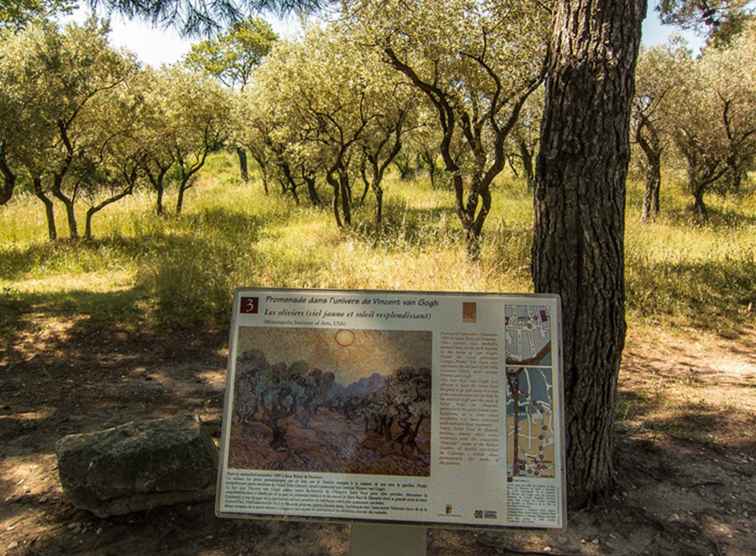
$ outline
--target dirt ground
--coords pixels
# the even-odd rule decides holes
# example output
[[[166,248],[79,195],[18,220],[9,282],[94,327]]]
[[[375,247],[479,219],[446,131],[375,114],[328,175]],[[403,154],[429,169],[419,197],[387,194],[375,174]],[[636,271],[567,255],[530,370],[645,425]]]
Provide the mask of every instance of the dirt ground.
[[[14,336],[0,354],[0,554],[136,554],[267,555],[340,555],[348,552],[349,528],[345,525],[221,520],[214,518],[212,503],[182,505],[104,520],[74,508],[62,494],[57,478],[53,443],[64,434],[97,430],[131,420],[191,412],[198,414],[214,436],[219,434],[225,360],[226,331],[201,335],[127,330],[82,318],[31,312],[20,315]],[[429,534],[429,555],[549,554],[756,555],[756,329],[749,327],[723,337],[690,332],[673,335],[648,329],[630,332],[621,376],[617,431],[618,489],[602,506],[568,514],[569,527],[555,532],[526,530],[497,533],[433,528]]]

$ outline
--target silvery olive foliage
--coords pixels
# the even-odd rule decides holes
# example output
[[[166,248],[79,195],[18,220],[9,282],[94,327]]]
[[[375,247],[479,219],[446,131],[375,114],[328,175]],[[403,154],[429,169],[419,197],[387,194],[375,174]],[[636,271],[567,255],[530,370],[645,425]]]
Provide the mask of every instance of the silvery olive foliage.
[[[297,185],[303,181],[307,184],[309,197],[316,204],[321,204],[314,185],[315,176],[321,176],[332,189],[332,210],[338,227],[350,227],[352,223],[355,178],[359,173],[358,163],[362,157],[370,162],[371,186],[377,201],[376,224],[380,225],[381,188],[380,183],[386,168],[401,146],[402,136],[415,125],[415,112],[419,97],[416,92],[402,77],[381,61],[379,51],[356,42],[355,37],[332,26],[310,28],[300,42],[281,42],[274,47],[266,61],[254,75],[254,90],[245,93],[243,111],[248,111],[248,120],[240,123],[247,128],[245,143],[259,163],[263,159],[272,161],[283,189],[290,191],[298,200]],[[255,154],[262,149],[266,154]],[[253,148],[255,142],[262,146]]]
[[[132,54],[114,49],[108,43],[109,25],[104,21],[92,18],[82,24],[70,24],[62,28],[51,22],[36,22],[15,33],[5,32],[0,36],[0,173],[2,177],[0,204],[8,201],[18,183],[23,182],[43,204],[47,220],[49,239],[57,239],[56,205],[63,208],[70,239],[82,237],[79,219],[83,210],[85,216],[83,238],[93,237],[92,218],[103,209],[130,194],[143,183],[151,183],[159,192],[158,212],[162,213],[162,185],[168,175],[175,178],[179,190],[177,212],[181,209],[185,191],[193,185],[196,174],[210,152],[221,147],[229,134],[230,95],[208,76],[198,75],[178,65],[158,71],[141,68]]]
[[[756,73],[745,68],[756,68],[756,26],[750,25],[727,48],[707,47],[698,59],[689,55],[674,65],[681,85],[675,89],[669,104],[669,127],[675,146],[685,163],[688,188],[694,199],[694,210],[699,217],[706,218],[708,214],[704,199],[705,194],[711,191],[730,191],[739,189],[751,169],[756,155]]]
[[[359,41],[379,50],[383,62],[399,73],[422,94],[435,112],[441,133],[439,150],[447,173],[455,191],[456,211],[466,235],[470,256],[477,257],[479,250],[479,239],[491,205],[491,183],[504,167],[506,159],[506,140],[516,123],[523,104],[544,78],[551,16],[550,1],[455,0],[441,3],[430,0],[348,0],[344,6],[344,22]]]

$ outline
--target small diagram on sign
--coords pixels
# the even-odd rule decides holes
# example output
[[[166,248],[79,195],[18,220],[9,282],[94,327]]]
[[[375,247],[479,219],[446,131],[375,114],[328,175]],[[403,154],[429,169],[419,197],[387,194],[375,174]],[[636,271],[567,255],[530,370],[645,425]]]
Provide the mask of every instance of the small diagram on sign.
[[[518,476],[531,477],[554,477],[555,465],[552,373],[550,369],[543,369],[516,367],[506,367],[507,391],[506,415],[508,480]]]
[[[536,305],[506,305],[505,310],[505,340],[506,360],[507,364],[539,366],[552,364],[551,350],[550,317],[548,307]]]

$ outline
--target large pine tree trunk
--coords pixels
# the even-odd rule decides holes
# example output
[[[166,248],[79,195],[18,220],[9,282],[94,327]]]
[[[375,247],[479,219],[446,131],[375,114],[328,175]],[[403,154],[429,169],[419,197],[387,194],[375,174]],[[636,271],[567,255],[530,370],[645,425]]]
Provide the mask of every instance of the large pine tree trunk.
[[[613,484],[612,446],[613,442],[613,413],[617,380],[625,336],[624,235],[625,185],[629,155],[629,113],[634,90],[634,70],[639,47],[641,24],[646,12],[646,0],[560,0],[555,15],[540,148],[538,156],[535,197],[535,225],[532,272],[536,291],[560,293],[563,307],[564,371],[565,375],[568,491],[572,505],[580,506],[604,494]]]

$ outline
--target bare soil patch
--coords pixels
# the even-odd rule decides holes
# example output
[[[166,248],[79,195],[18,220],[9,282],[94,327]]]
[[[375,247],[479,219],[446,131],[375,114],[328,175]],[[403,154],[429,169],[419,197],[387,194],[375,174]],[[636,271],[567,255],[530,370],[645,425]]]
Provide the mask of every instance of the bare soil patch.
[[[226,358],[226,332],[178,333],[104,325],[85,318],[29,311],[18,315],[15,333],[0,354],[0,554],[66,554],[341,555],[348,551],[349,526],[330,524],[219,520],[214,517],[212,504],[182,505],[104,520],[74,508],[62,494],[55,469],[54,442],[65,433],[92,431],[133,420],[193,411],[216,436],[219,432]],[[673,335],[652,329],[636,330],[629,335],[621,380],[617,419],[617,490],[601,506],[570,513],[566,530],[553,532],[509,530],[501,533],[433,528],[429,534],[430,555],[545,554],[688,554],[741,556],[756,554],[756,329],[747,327],[723,337],[684,332]]]

